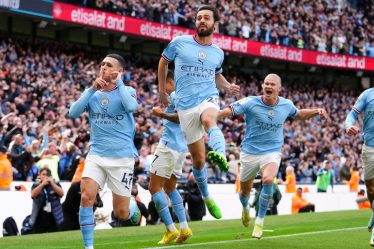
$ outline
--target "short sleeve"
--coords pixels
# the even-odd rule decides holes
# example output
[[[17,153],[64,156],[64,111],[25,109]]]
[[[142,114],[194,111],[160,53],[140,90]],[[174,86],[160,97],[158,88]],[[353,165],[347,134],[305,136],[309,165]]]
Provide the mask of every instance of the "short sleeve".
[[[289,101],[290,109],[289,108],[289,113],[288,117],[294,117],[298,114],[298,110],[297,108],[292,101]]]
[[[352,108],[355,112],[360,113],[365,109],[366,103],[368,92],[368,90],[367,90],[362,93],[361,94],[358,98],[356,102]]]
[[[252,104],[252,101],[250,101],[254,98],[250,97],[246,97],[248,98],[245,98],[235,102],[230,106],[232,110],[233,114],[234,115],[238,115],[246,113],[248,113]]]
[[[177,37],[170,42],[164,50],[162,54],[162,57],[168,61],[174,61],[174,60],[176,56],[176,50],[179,38]]]

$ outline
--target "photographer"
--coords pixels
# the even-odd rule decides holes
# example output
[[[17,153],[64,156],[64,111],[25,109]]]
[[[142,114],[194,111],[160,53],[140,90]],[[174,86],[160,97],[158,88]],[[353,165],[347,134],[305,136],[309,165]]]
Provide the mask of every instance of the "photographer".
[[[42,168],[39,175],[40,181],[33,184],[32,189],[31,196],[33,200],[33,204],[31,216],[29,222],[32,228],[32,232],[34,233],[55,232],[60,230],[59,226],[63,223],[64,219],[60,198],[64,195],[63,189],[61,188],[60,184],[55,182],[51,176],[51,172],[49,168]]]

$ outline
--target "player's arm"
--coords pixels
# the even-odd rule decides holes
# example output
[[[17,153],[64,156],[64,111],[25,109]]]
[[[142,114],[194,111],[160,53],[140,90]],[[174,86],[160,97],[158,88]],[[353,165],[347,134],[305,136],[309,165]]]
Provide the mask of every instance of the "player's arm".
[[[177,113],[169,113],[165,112],[159,107],[153,107],[152,111],[153,115],[154,115],[158,117],[168,120],[175,123],[179,123],[179,117]]]
[[[215,81],[217,86],[220,90],[225,91],[232,92],[230,93],[236,94],[240,92],[240,87],[237,85],[233,83],[229,83],[224,76],[220,73],[217,73],[215,77]]]
[[[158,68],[158,72],[159,92],[159,98],[162,106],[164,107],[168,106],[170,102],[169,100],[169,96],[166,91],[165,87],[169,61],[163,57],[161,57],[159,63]]]
[[[122,104],[127,112],[134,112],[138,107],[138,103],[136,97],[136,91],[131,88],[127,88],[120,77],[116,80],[116,84],[119,90],[120,95]]]
[[[368,94],[368,90],[366,90],[360,95],[348,115],[345,121],[345,125],[347,134],[350,136],[352,136],[356,135],[359,131],[360,130],[358,126],[355,125],[357,119],[360,113],[365,110],[366,103],[366,99]]]
[[[233,110],[232,110],[231,106],[229,107],[219,111],[218,117],[218,121],[219,120],[223,119],[227,117],[234,116]]]
[[[68,116],[72,118],[76,118],[80,116],[81,112],[82,114],[83,112],[87,106],[90,98],[92,97],[96,90],[92,87],[90,87],[83,92],[78,100],[73,103],[70,108],[68,114]]]
[[[296,120],[305,120],[309,119],[318,115],[320,116],[321,120],[326,120],[328,117],[326,111],[322,108],[315,108],[311,109],[300,109],[297,114],[293,117]]]

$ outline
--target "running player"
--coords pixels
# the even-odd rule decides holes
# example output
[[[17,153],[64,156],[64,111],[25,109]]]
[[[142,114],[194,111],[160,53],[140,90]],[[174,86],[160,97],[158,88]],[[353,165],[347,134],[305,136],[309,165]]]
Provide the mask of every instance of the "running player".
[[[86,249],[92,249],[93,245],[94,225],[93,206],[98,190],[103,188],[106,182],[112,191],[114,215],[118,220],[125,220],[129,219],[134,223],[139,223],[141,216],[134,199],[130,198],[133,179],[134,157],[138,154],[133,141],[135,130],[135,122],[132,114],[138,107],[135,90],[131,87],[125,86],[122,80],[122,74],[125,63],[124,59],[118,54],[108,54],[101,63],[100,74],[93,83],[93,86],[85,90],[77,101],[72,104],[69,111],[70,118],[77,118],[86,109],[88,110],[90,127],[91,127],[90,149],[86,159],[85,166],[81,183],[81,204],[79,214],[79,220],[84,243]]]
[[[345,122],[346,131],[349,136],[354,136],[358,134],[360,129],[359,127],[355,125],[357,119],[360,113],[363,113],[363,126],[364,144],[362,148],[362,160],[364,173],[364,177],[367,190],[367,194],[373,211],[370,220],[369,218],[368,228],[369,232],[372,232],[370,243],[371,246],[374,246],[374,233],[373,229],[374,225],[374,207],[373,203],[374,197],[374,88],[369,88],[362,93],[358,98],[352,109],[348,115]]]
[[[196,31],[195,35],[185,35],[174,38],[165,49],[159,62],[158,71],[160,101],[163,107],[169,106],[169,97],[165,88],[166,76],[169,62],[174,61],[175,67],[175,106],[179,116],[180,125],[185,137],[193,162],[193,173],[206,205],[211,215],[219,220],[222,215],[220,210],[209,193],[207,181],[207,171],[205,166],[205,146],[204,137],[207,131],[209,139],[208,144],[214,150],[208,153],[208,157],[213,163],[217,164],[222,171],[228,171],[228,165],[225,153],[225,141],[222,132],[217,125],[217,118],[219,109],[218,102],[218,92],[217,88],[234,93],[239,93],[239,87],[234,84],[230,84],[222,75],[222,64],[224,57],[223,51],[219,47],[212,43],[213,33],[217,27],[219,20],[219,15],[216,9],[209,6],[202,6],[197,12],[195,21]]]
[[[262,87],[263,91],[263,96],[249,96],[232,104],[229,108],[226,108],[220,112],[219,117],[220,118],[242,114],[245,114],[246,128],[245,137],[241,144],[240,163],[240,189],[239,198],[243,206],[242,217],[242,222],[245,227],[249,226],[250,219],[248,206],[249,196],[253,181],[259,171],[261,174],[263,185],[259,200],[259,211],[256,219],[252,237],[260,239],[263,234],[263,230],[264,218],[273,194],[273,181],[278,171],[281,158],[281,149],[284,141],[283,132],[284,123],[288,118],[292,118],[296,120],[305,120],[313,117],[319,115],[324,121],[327,117],[325,110],[319,108],[298,110],[293,103],[289,100],[279,96],[281,89],[281,78],[275,74],[270,74],[265,77]]]

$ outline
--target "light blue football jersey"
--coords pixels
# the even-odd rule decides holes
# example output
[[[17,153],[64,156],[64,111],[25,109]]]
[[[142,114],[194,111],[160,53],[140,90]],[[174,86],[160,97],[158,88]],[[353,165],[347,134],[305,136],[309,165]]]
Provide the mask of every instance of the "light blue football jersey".
[[[123,84],[111,91],[96,91],[92,88],[86,89],[78,100],[70,107],[69,114],[72,118],[77,118],[86,108],[88,111],[91,130],[90,143],[89,141],[90,149],[89,154],[105,157],[122,158],[132,158],[137,156],[137,151],[134,144],[135,126],[135,121],[132,112],[136,109],[138,105],[136,101],[136,91],[131,87],[125,86]]]
[[[173,39],[164,50],[162,56],[169,61],[174,61],[175,65],[174,75],[175,87],[175,105],[177,110],[184,110],[192,108],[198,105],[209,97],[218,97],[218,90],[216,86],[215,79],[216,74],[222,73],[222,65],[224,57],[224,53],[219,47],[214,44],[209,45],[205,45],[198,43],[194,36],[188,35],[183,35]]]
[[[280,97],[278,103],[274,106],[269,106],[264,103],[261,96],[250,96],[232,104],[231,107],[234,115],[245,114],[246,130],[244,140],[242,141],[241,150],[246,153],[259,155],[274,152],[280,152],[284,141],[283,131],[284,129],[284,124],[287,118],[297,116],[298,110],[290,100]]]
[[[357,114],[364,113],[363,118],[363,124],[364,142],[366,146],[374,147],[374,88],[369,88],[362,93],[358,98],[355,104],[351,109]],[[346,126],[350,126],[354,124],[358,116],[351,112],[348,116],[346,120]]]
[[[163,121],[163,127],[164,127],[162,135],[160,139],[160,143],[161,142],[166,146],[176,151],[184,153],[188,151],[188,150],[185,139],[179,124],[165,119]],[[170,113],[176,113],[174,101],[175,101],[175,93],[173,92],[170,96],[170,103],[168,107],[166,108],[165,112]]]

